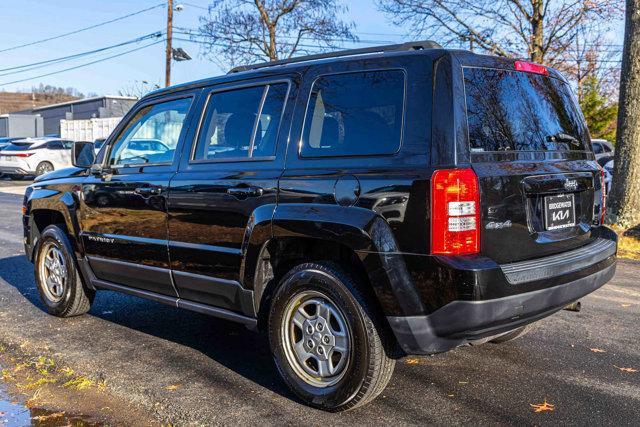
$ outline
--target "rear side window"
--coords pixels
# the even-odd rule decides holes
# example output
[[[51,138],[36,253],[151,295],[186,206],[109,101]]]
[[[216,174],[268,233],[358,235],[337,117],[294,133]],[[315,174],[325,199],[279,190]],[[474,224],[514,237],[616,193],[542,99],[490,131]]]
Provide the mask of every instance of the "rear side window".
[[[581,113],[567,84],[556,78],[532,73],[496,69],[464,68],[464,75],[470,144],[472,152],[508,150],[529,151],[579,151],[588,150],[587,129]]]
[[[288,90],[288,83],[279,83],[263,86],[258,86],[213,93],[209,99],[195,151],[193,159],[197,161],[269,157],[275,155],[278,132]]]
[[[313,84],[305,118],[303,135],[300,153],[301,157],[359,156],[393,154],[398,151],[401,143],[404,103],[405,73],[400,70],[388,70],[320,76]]]

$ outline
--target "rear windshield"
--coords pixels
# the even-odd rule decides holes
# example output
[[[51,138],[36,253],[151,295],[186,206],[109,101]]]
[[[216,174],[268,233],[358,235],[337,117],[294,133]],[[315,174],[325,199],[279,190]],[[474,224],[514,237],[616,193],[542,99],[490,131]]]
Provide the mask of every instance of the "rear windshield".
[[[3,151],[25,151],[33,148],[30,147],[35,144],[31,143],[16,143],[14,142],[4,148],[3,147]],[[33,147],[34,149],[38,147]]]
[[[557,78],[524,72],[495,69],[465,68],[464,73],[470,145],[473,152],[507,150],[530,151],[579,151],[588,150],[588,135],[586,126],[569,86]]]

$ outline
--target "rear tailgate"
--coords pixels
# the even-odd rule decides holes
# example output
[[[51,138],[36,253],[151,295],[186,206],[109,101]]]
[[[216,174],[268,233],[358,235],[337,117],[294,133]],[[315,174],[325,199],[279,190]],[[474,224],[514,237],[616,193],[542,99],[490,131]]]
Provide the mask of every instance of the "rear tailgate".
[[[601,201],[600,174],[591,152],[587,127],[568,84],[556,76],[547,75],[546,69],[537,69],[540,73],[525,72],[512,69],[463,67],[472,166],[479,179],[481,198],[481,252],[500,263],[505,263],[540,257],[576,248],[594,239],[593,230],[598,221]]]

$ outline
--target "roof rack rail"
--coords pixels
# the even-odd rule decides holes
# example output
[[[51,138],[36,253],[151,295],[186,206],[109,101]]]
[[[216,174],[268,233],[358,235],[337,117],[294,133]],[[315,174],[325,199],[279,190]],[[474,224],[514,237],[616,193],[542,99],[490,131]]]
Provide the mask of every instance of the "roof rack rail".
[[[385,45],[372,47],[343,50],[303,56],[282,60],[272,61],[250,65],[246,65],[238,66],[230,70],[228,74],[251,70],[266,68],[274,66],[310,61],[329,58],[334,58],[375,53],[430,49],[442,49],[441,45],[434,41],[429,40],[419,41],[407,42],[399,44]]]

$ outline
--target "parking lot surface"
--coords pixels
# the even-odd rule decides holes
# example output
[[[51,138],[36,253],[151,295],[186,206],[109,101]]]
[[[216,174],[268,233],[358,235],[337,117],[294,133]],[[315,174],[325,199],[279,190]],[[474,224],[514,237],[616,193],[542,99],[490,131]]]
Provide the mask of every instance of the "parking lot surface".
[[[22,253],[20,214],[21,198],[19,188],[27,183],[0,181],[0,342],[46,347],[77,371],[102,379],[110,392],[122,399],[154,412],[162,420],[176,423],[275,424],[301,425],[384,424],[571,424],[639,425],[640,421],[640,263],[620,260],[614,280],[582,301],[582,312],[562,311],[540,322],[530,334],[512,343],[459,348],[449,353],[423,358],[408,358],[398,362],[394,377],[382,396],[367,407],[345,413],[328,414],[300,405],[278,377],[264,339],[238,325],[144,300],[107,291],[99,292],[89,314],[80,318],[60,319],[47,315],[39,302],[31,265]]]

